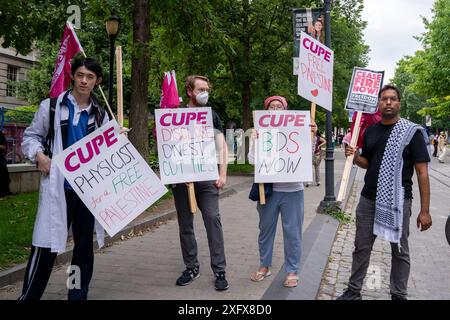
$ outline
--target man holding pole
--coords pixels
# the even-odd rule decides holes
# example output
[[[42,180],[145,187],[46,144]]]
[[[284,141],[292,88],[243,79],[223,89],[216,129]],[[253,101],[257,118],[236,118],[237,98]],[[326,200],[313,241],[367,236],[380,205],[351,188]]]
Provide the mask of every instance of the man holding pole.
[[[46,287],[58,252],[65,252],[69,227],[72,226],[74,245],[72,261],[68,283],[68,300],[87,300],[88,288],[93,272],[94,257],[93,246],[94,224],[100,248],[103,244],[103,230],[100,225],[95,223],[94,217],[75,192],[51,159],[55,155],[72,145],[109,121],[108,115],[92,94],[93,89],[102,81],[102,68],[98,62],[90,58],[81,58],[73,62],[71,68],[71,76],[73,89],[65,91],[54,98],[43,100],[30,126],[25,130],[22,146],[22,150],[25,156],[36,164],[41,174],[39,205],[34,230],[31,252],[25,275],[22,294],[19,300],[35,300],[40,299]]]
[[[223,187],[226,182],[227,166],[227,146],[224,138],[220,117],[212,110],[216,144],[219,157],[219,179],[216,181],[201,181],[193,183],[195,190],[194,200],[197,202],[202,215],[207,234],[209,248],[210,250],[210,264],[216,278],[215,283],[215,289],[220,291],[228,289],[229,286],[225,276],[226,259],[225,258],[223,234],[219,209],[219,189]],[[180,240],[183,259],[186,269],[175,283],[180,286],[187,285],[200,276],[199,267],[197,244],[194,231],[193,220],[193,214],[190,209],[188,186],[193,184],[182,183],[174,185],[173,190],[178,219]],[[189,101],[187,107],[203,107],[207,105],[210,88],[209,80],[202,76],[193,75],[187,77],[186,81],[185,88]]]
[[[364,134],[362,151],[360,155],[354,146],[347,145],[345,151],[346,157],[354,155],[354,162],[360,167],[366,169],[365,182],[361,195],[360,201],[356,209],[356,223],[355,248],[353,253],[352,270],[348,288],[337,300],[360,300],[362,286],[368,267],[373,244],[377,236],[391,242],[392,258],[390,281],[390,291],[392,300],[406,300],[410,265],[408,239],[412,200],[412,176],[415,168],[419,186],[421,207],[417,220],[417,227],[424,231],[431,227],[432,221],[429,211],[430,191],[428,171],[429,153],[427,149],[428,139],[426,132],[422,127],[407,120],[400,118],[400,91],[392,85],[386,85],[379,91],[379,110],[381,114],[381,122],[367,128]]]

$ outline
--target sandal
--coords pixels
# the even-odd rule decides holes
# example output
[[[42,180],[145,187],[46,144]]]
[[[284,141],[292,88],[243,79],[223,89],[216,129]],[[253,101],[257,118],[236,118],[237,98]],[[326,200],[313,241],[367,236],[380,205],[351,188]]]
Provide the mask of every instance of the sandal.
[[[250,278],[252,281],[257,282],[264,280],[265,278],[270,276],[271,275],[271,271],[269,270],[267,270],[267,272],[256,271],[256,272],[251,273]]]
[[[296,275],[288,275],[283,283],[283,286],[288,288],[292,288],[297,286],[298,284],[299,277]]]

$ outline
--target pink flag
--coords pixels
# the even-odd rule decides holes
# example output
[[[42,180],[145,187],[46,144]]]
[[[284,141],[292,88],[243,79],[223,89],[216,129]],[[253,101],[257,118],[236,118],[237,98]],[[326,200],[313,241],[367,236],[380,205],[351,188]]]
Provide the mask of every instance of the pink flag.
[[[61,93],[67,89],[71,81],[70,74],[71,68],[70,61],[78,52],[83,51],[82,47],[71,24],[67,21],[64,31],[63,38],[62,36],[60,47],[56,61],[52,79],[50,91],[50,98],[58,97]]]
[[[381,113],[378,109],[374,114],[364,113],[363,113],[361,118],[359,136],[357,142],[357,147],[360,148],[363,146],[363,136],[365,131],[368,127],[381,121]],[[353,132],[354,126],[357,114],[355,111],[352,120],[353,122],[351,126],[351,135]]]
[[[175,108],[180,105],[180,102],[178,94],[177,86],[176,82],[175,71],[165,72],[164,80],[163,80],[161,96],[160,104],[160,108]]]

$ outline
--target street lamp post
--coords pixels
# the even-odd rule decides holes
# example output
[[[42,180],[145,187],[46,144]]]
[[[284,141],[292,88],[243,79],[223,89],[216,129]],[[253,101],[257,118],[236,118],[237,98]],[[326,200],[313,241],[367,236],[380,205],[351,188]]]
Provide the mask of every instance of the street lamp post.
[[[323,212],[325,208],[330,207],[336,207],[336,201],[334,187],[334,153],[332,141],[332,114],[329,110],[326,113],[326,138],[327,142],[325,162],[325,177],[326,181],[325,190],[325,196],[323,201],[321,201],[319,208],[319,212]],[[327,47],[331,47],[331,20],[330,16],[331,6],[331,0],[324,0],[325,22],[325,44]]]
[[[119,27],[120,19],[113,12],[110,17],[106,21],[106,30],[109,37],[110,43],[109,67],[109,83],[108,98],[108,102],[111,108],[113,108],[113,82],[114,76],[113,78],[114,70],[114,46],[115,40],[119,31]]]

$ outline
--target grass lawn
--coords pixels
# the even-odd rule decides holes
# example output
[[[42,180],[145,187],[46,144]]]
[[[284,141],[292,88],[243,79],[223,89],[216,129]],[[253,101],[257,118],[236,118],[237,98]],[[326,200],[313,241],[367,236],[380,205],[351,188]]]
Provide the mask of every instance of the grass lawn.
[[[32,192],[8,197],[0,201],[0,270],[3,270],[16,264],[23,263],[27,260],[31,247],[32,234],[38,202],[38,192]]]
[[[231,173],[243,173],[247,174],[250,173],[250,174],[254,173],[254,166],[250,164],[230,164],[232,163],[228,164],[228,168],[227,171]]]

